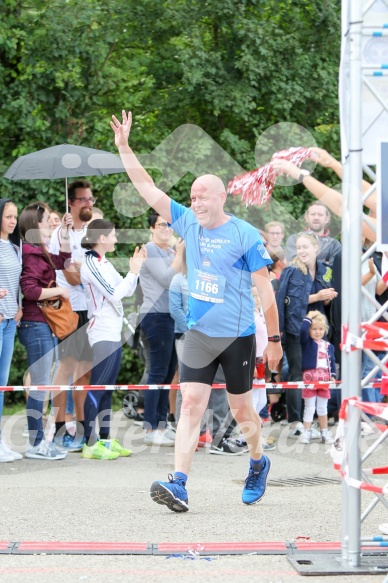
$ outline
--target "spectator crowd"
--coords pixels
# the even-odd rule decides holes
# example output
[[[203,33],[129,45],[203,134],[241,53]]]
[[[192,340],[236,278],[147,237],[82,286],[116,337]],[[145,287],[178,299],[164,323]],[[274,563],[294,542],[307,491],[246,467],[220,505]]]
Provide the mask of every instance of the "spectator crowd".
[[[135,250],[123,278],[105,255],[114,251],[117,240],[114,225],[95,207],[91,184],[85,180],[77,180],[68,187],[69,208],[63,216],[40,200],[21,210],[10,199],[0,199],[0,386],[7,386],[16,333],[26,351],[28,366],[25,377],[25,386],[66,385],[115,385],[120,368],[122,343],[123,298],[142,292],[138,317],[141,339],[146,353],[145,384],[152,385],[138,405],[135,422],[144,426],[144,443],[151,446],[174,447],[175,428],[181,414],[182,398],[180,391],[168,391],[158,387],[179,381],[180,372],[188,363],[183,362],[183,347],[190,324],[187,320],[189,290],[184,240],[174,237],[170,223],[156,211],[149,215],[149,241]],[[256,287],[252,283],[252,303],[256,327],[256,364],[252,396],[254,407],[264,425],[271,422],[271,413],[281,401],[285,401],[283,423],[287,425],[290,437],[305,443],[315,440],[333,443],[327,421],[337,421],[341,391],[324,389],[286,390],[279,394],[267,394],[258,381],[314,381],[340,379],[340,352],[341,242],[330,236],[331,213],[341,216],[341,195],[287,161],[280,160],[275,163],[277,171],[299,179],[317,200],[306,207],[304,231],[286,234],[285,225],[279,221],[268,222],[260,232],[267,252],[269,274],[277,304],[283,356],[281,362],[271,370],[263,357],[268,341],[265,314]],[[88,391],[66,391],[50,392],[29,390],[26,400],[28,447],[23,456],[30,459],[61,460],[69,453],[78,452],[86,459],[110,460],[131,455],[110,433],[111,391],[92,389]],[[225,389],[214,389],[211,393],[196,447],[207,447],[214,455],[240,455],[248,450],[247,441],[231,416]],[[40,303],[55,298],[68,299],[79,320],[77,330],[61,340],[54,335],[40,308]],[[382,306],[388,299],[387,287],[382,276],[382,254],[374,251],[360,266],[363,288]],[[369,221],[363,223],[363,251],[367,253],[376,238],[370,222],[375,220],[376,202],[372,195],[366,203],[370,210]],[[325,151],[317,148],[316,161],[342,177],[342,166]],[[50,440],[44,430],[44,406],[48,399],[54,412],[55,425]],[[24,457],[0,439],[0,462],[12,462]],[[377,309],[364,293],[362,303],[362,321],[371,320]],[[364,354],[362,376],[379,377],[372,362]],[[379,402],[383,399],[379,389],[363,389],[364,401]],[[225,383],[224,370],[218,366],[215,383]],[[270,451],[276,445],[263,439],[263,450]],[[3,411],[4,392],[0,392],[0,419]]]

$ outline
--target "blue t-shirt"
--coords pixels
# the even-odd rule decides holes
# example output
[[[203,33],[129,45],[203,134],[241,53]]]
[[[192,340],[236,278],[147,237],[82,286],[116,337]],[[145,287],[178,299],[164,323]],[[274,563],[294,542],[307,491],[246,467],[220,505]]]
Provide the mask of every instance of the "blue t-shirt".
[[[229,221],[221,226],[208,230],[200,226],[193,212],[185,207],[171,200],[172,227],[186,243],[186,257],[188,272],[189,298],[187,319],[188,327],[201,332],[211,337],[237,337],[255,334],[254,309],[251,274],[272,262],[256,228],[246,222],[231,215]]]

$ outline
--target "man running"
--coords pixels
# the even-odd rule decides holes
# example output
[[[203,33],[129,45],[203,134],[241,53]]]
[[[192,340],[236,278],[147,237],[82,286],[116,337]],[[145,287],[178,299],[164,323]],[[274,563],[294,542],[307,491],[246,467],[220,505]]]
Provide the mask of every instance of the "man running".
[[[255,365],[255,340],[254,307],[252,293],[252,279],[259,292],[266,319],[269,341],[264,356],[271,371],[275,369],[282,355],[278,324],[278,315],[267,267],[271,262],[256,228],[230,214],[225,213],[226,192],[222,181],[214,175],[201,176],[194,181],[191,190],[191,208],[187,209],[173,200],[165,193],[158,189],[129,146],[128,141],[133,116],[122,111],[122,123],[113,115],[111,125],[115,135],[115,142],[128,175],[142,198],[162,216],[186,242],[189,293],[188,328],[185,338],[180,376],[182,397],[182,408],[175,439],[175,472],[168,482],[156,481],[151,485],[151,498],[175,512],[184,512],[189,509],[186,484],[193,456],[198,440],[201,420],[207,405],[214,377],[220,363],[224,371],[230,408],[248,444],[250,453],[250,466],[241,499],[246,504],[253,504],[261,500],[264,495],[271,462],[262,452],[260,419],[252,406],[251,390]]]

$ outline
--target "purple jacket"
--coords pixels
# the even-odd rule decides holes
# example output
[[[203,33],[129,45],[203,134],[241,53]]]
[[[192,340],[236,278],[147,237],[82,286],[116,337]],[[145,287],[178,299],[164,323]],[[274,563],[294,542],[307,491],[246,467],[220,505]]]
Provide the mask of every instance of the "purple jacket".
[[[51,280],[56,281],[55,268],[59,270],[64,269],[66,260],[71,258],[71,253],[60,252],[59,255],[49,254],[55,269],[51,265],[48,259],[40,246],[35,246],[29,243],[24,242],[22,246],[22,272],[20,282],[23,295],[22,307],[23,311],[22,321],[47,322],[37,304],[43,288],[47,288]]]

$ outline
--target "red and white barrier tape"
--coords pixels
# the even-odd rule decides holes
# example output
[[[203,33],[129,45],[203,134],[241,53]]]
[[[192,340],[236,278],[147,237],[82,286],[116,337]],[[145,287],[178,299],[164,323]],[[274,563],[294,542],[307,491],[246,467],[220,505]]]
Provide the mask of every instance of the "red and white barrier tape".
[[[367,475],[379,475],[388,474],[388,467],[380,467],[382,468],[363,469],[363,472]]]
[[[340,471],[341,474],[346,484],[354,488],[368,491],[384,495],[388,495],[388,484],[382,487],[381,487],[351,478],[347,475],[346,471]]]
[[[180,385],[134,385],[129,384],[127,385],[82,385],[78,386],[72,385],[63,385],[23,386],[0,386],[0,392],[10,391],[37,390],[48,391],[46,390],[54,391],[75,390],[79,391],[98,390],[155,390],[159,389],[172,390],[180,389]],[[322,381],[311,383],[297,382],[267,383],[263,382],[254,382],[253,388],[268,389],[312,389],[316,388],[327,389],[342,389],[341,381]],[[382,382],[377,381],[368,384],[368,387],[379,388]],[[226,384],[213,384],[212,389],[222,389],[226,388]]]
[[[334,468],[340,472],[346,484],[352,487],[384,495],[388,495],[388,484],[382,487],[367,483],[350,477],[348,473],[349,468],[346,462],[347,453],[345,449],[344,433],[345,421],[347,417],[349,404],[354,406],[369,414],[380,417],[385,420],[388,420],[388,405],[380,403],[370,403],[362,402],[356,397],[343,400],[339,413],[339,419],[334,442],[331,448],[331,455],[334,464]],[[364,475],[379,475],[388,474],[388,467],[375,468],[363,469]]]
[[[357,400],[351,403],[355,406],[360,409],[367,414],[376,416],[388,421],[388,404],[382,403],[362,402]]]
[[[361,338],[349,332],[348,326],[344,325],[342,329],[342,339],[341,350],[347,352],[354,350],[365,349],[380,351],[388,351],[388,323],[379,323],[376,324],[361,323],[361,327],[364,332]]]

